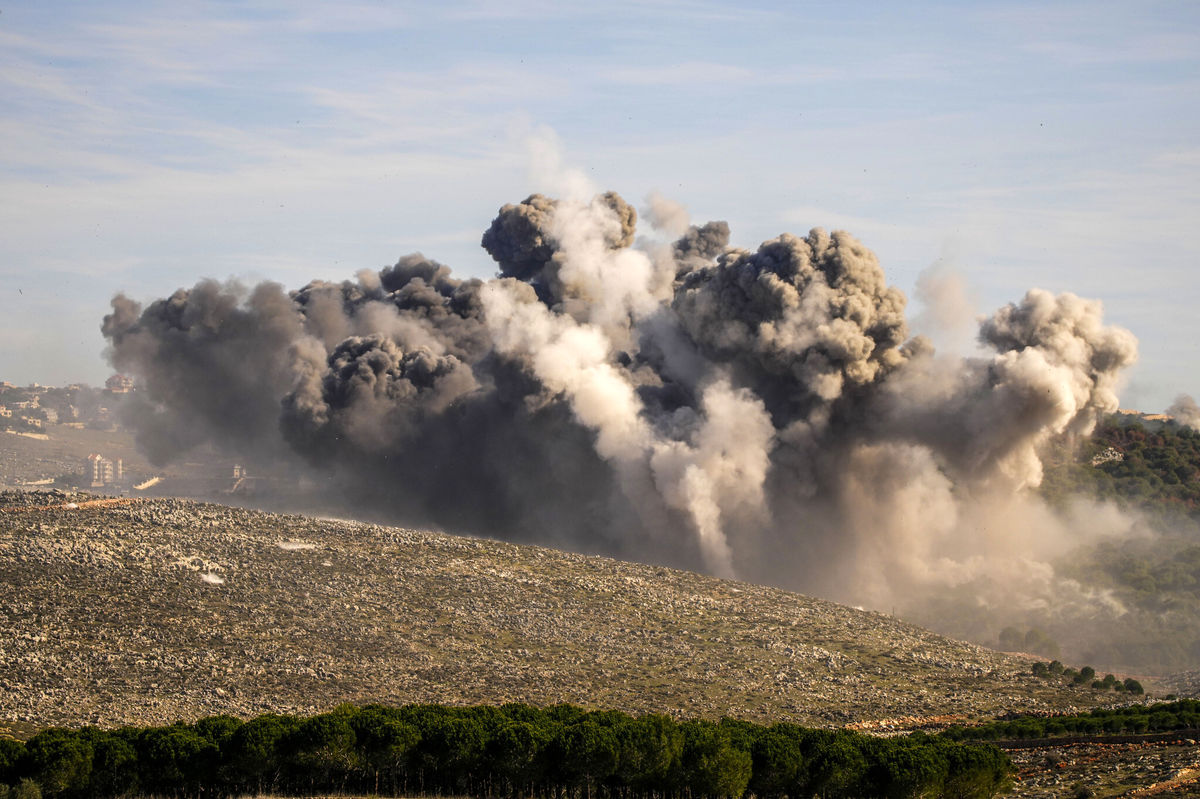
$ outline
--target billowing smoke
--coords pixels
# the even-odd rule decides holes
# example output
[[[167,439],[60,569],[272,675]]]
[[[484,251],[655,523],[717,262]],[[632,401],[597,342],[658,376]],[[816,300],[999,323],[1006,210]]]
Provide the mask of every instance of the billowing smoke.
[[[536,196],[502,207],[481,241],[500,267],[495,280],[457,280],[448,268],[417,254],[341,283],[314,282],[290,293],[274,283],[251,288],[205,281],[143,308],[119,295],[103,325],[114,367],[137,376],[145,387],[134,422],[145,451],[160,461],[206,442],[257,463],[294,468],[299,461],[327,477],[330,491],[404,523],[642,559],[779,584],[885,609],[939,587],[975,586],[976,603],[1011,602],[1015,579],[1033,603],[1062,588],[1045,559],[1078,543],[1074,529],[1120,526],[1121,521],[1074,523],[1035,499],[1046,445],[1089,433],[1101,415],[1114,411],[1119,374],[1137,357],[1133,335],[1102,323],[1099,303],[1035,290],[981,321],[981,357],[943,356],[907,329],[904,294],[889,284],[873,253],[844,231],[781,235],[750,251],[731,247],[725,222],[690,225],[685,210],[659,196],[650,199],[650,235],[637,239],[637,212],[614,192],[584,202]]]
[[[1186,394],[1180,394],[1172,405],[1166,410],[1166,414],[1170,416],[1181,425],[1200,431],[1200,406],[1196,402],[1194,398]]]

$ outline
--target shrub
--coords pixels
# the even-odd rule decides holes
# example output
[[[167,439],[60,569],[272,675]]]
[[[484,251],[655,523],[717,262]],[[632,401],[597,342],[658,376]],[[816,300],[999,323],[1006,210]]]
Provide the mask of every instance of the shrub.
[[[38,783],[30,779],[26,778],[21,780],[11,793],[13,799],[42,799],[42,792]]]

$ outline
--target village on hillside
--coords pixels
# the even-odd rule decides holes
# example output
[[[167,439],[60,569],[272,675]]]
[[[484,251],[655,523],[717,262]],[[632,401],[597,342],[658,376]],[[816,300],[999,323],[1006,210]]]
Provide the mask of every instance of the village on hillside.
[[[182,463],[163,468],[149,463],[136,447],[133,433],[123,422],[123,413],[139,390],[132,378],[116,373],[107,379],[102,389],[75,382],[61,388],[33,383],[23,387],[0,380],[0,488],[81,490],[113,495],[159,495],[166,491],[184,495],[207,496],[250,496],[262,487],[264,480],[238,461],[209,452],[190,453]]]

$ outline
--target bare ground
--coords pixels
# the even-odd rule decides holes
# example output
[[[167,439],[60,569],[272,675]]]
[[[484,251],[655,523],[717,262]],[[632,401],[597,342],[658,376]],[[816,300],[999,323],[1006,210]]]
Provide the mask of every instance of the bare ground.
[[[793,721],[831,726],[874,721],[880,730],[919,726],[927,717],[980,718],[1017,710],[1046,712],[1089,706],[1102,697],[1086,690],[1056,688],[1027,674],[1029,661],[948,639],[889,617],[779,590],[662,568],[522,546],[351,522],[285,516],[172,499],[90,504],[87,497],[8,493],[0,499],[0,717],[27,725],[157,723],[220,713],[317,712],[343,702],[556,703],[711,717],[730,715],[760,721]]]

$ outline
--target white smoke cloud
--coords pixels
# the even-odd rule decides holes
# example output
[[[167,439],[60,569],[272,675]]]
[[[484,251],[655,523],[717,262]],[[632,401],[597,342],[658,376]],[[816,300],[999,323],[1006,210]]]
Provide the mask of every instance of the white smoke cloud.
[[[922,310],[914,317],[912,326],[914,331],[928,337],[944,352],[948,351],[957,354],[966,354],[972,351],[980,317],[976,301],[972,295],[965,276],[948,261],[940,260],[918,274],[915,290],[915,298]]]
[[[676,237],[684,236],[690,225],[690,216],[684,206],[666,197],[657,191],[653,191],[646,197],[646,209],[644,214],[652,227],[669,235]]]

